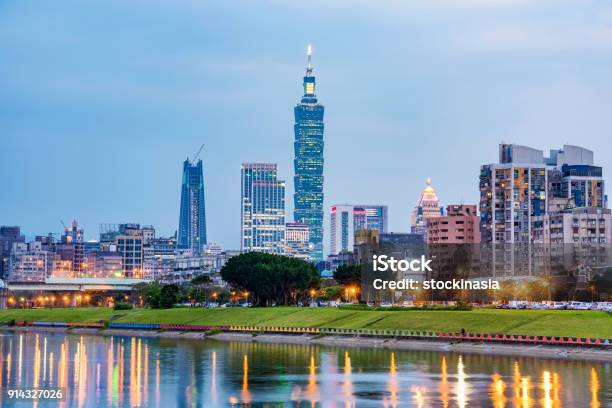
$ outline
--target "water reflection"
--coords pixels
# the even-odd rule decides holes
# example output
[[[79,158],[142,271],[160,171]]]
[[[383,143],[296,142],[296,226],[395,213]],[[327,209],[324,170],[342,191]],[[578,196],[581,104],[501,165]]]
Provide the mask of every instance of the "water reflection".
[[[266,401],[289,402],[298,407],[342,406],[346,407],[375,406],[453,407],[492,406],[496,408],[514,408],[580,406],[595,408],[607,407],[611,401],[610,364],[477,355],[376,349],[351,349],[301,345],[183,341],[129,337],[110,337],[48,333],[18,333],[0,335],[0,383],[2,388],[33,387],[68,387],[67,397],[59,407],[114,406],[186,406],[191,407],[226,406],[230,404],[257,405]],[[57,406],[42,401],[34,406]]]

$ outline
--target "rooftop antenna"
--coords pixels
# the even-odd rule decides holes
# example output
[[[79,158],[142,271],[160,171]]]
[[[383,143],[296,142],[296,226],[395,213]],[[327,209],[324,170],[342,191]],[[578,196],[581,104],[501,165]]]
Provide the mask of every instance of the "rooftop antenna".
[[[196,161],[204,147],[204,144],[202,144],[196,153],[194,157],[191,161],[192,165],[196,164]]]
[[[308,76],[310,76],[312,74],[313,70],[312,63],[311,58],[312,60],[312,45],[309,44],[307,47],[307,67],[306,71]]]

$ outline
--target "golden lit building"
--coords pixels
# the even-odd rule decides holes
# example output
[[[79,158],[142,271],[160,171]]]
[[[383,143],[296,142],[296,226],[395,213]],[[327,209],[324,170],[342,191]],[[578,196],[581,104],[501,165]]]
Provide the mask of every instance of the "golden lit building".
[[[416,233],[425,234],[426,232],[428,218],[438,217],[442,215],[442,209],[440,206],[438,197],[434,189],[431,185],[431,180],[429,177],[426,182],[427,184],[425,188],[422,192],[416,205],[413,210],[411,217],[411,232]]]

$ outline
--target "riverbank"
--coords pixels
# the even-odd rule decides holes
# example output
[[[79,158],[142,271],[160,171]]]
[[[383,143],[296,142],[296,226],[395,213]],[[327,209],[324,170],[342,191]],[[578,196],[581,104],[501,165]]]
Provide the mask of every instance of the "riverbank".
[[[117,311],[107,308],[10,309],[0,310],[0,322],[21,321],[70,322],[88,323],[103,322],[134,324],[181,324],[219,326],[235,325],[240,326],[349,329],[426,331],[455,333],[462,332],[507,335],[558,336],[605,339],[612,339],[612,314],[600,311],[521,310],[475,309],[471,311],[428,311],[416,310],[394,311],[377,311],[345,310],[333,308],[275,307],[271,308],[213,308],[138,309],[127,311]]]
[[[201,332],[163,331],[120,329],[72,328],[58,327],[29,327],[3,326],[0,331],[5,332],[26,332],[30,333],[45,332],[52,332],[112,336],[130,336],[182,340],[208,340],[268,343],[299,344],[310,344],[334,347],[381,348],[393,350],[413,350],[478,354],[488,354],[502,356],[520,356],[581,361],[589,361],[612,362],[612,353],[610,349],[564,346],[521,344],[493,344],[484,342],[383,338],[378,338],[358,336],[339,336],[329,335],[325,336],[302,334],[293,335],[273,334],[261,334],[225,332],[210,334]]]

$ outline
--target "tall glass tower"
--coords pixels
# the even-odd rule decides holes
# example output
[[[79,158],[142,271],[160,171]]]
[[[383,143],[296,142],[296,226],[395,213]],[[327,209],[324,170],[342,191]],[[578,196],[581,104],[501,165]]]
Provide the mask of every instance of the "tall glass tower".
[[[273,253],[284,254],[285,228],[285,181],[277,180],[277,165],[272,163],[242,163],[241,171],[241,250]]]
[[[197,163],[188,159],[183,164],[183,171],[181,195],[180,215],[177,247],[181,249],[191,249],[196,254],[200,253],[203,248],[207,243],[206,232],[205,200],[204,191],[204,182],[202,160],[198,160]]]
[[[295,120],[294,131],[295,135],[294,150],[295,157],[294,162],[294,186],[295,190],[294,199],[294,220],[308,225],[310,229],[310,242],[313,248],[311,256],[314,261],[323,260],[323,249],[322,245],[323,237],[323,167],[324,161],[323,154],[324,144],[323,140],[324,130],[324,108],[317,100],[315,90],[316,82],[311,62],[312,50],[308,45],[308,64],[306,70],[306,75],[303,79],[304,94],[300,102],[294,109]]]

